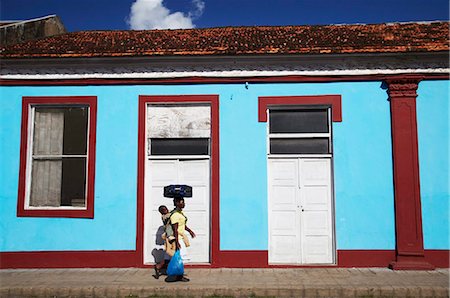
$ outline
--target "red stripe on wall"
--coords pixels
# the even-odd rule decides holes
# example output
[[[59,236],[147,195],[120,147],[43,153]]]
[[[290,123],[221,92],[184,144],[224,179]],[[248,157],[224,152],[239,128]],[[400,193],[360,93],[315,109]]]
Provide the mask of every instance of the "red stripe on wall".
[[[425,250],[425,261],[433,265],[437,268],[450,268],[450,250]]]
[[[213,267],[243,268],[263,268],[268,267],[268,251],[264,250],[255,250],[253,251],[220,251],[217,260]]]
[[[395,250],[337,250],[337,262],[339,267],[388,267],[389,263],[395,260]]]
[[[0,253],[0,269],[17,268],[103,268],[144,267],[148,267],[148,265],[143,265],[141,259],[140,254],[136,251],[47,251],[45,252],[4,252]],[[268,265],[268,251],[264,250],[256,250],[252,251],[219,251],[216,255],[216,261],[211,265],[198,265],[194,264],[185,266],[192,268],[219,268],[223,267],[232,268],[290,268],[299,267],[303,268],[334,267],[388,267],[389,263],[395,259],[395,250],[337,250],[337,257],[338,261],[337,265],[291,265],[287,264],[277,265]],[[437,268],[450,268],[450,250],[425,250],[425,260]]]
[[[338,267],[388,267],[389,264],[396,259],[396,255],[395,250],[338,250]],[[425,250],[425,255],[424,260],[438,268],[450,268],[450,263],[449,258],[450,254],[450,250]]]
[[[4,252],[0,253],[0,269],[13,268],[103,268],[138,267],[138,261],[136,251],[47,251],[43,252]]]
[[[257,77],[201,77],[169,78],[133,79],[0,79],[0,85],[7,86],[57,86],[61,85],[66,86],[105,85],[135,85],[158,84],[162,85],[181,84],[206,84],[213,83],[218,84],[245,83],[243,82],[254,83],[296,83],[309,82],[313,83],[330,82],[347,82],[370,81],[383,81],[387,79],[398,78],[407,78],[413,75],[407,74],[389,75],[381,75],[358,75],[324,76],[303,76],[299,75],[285,76]],[[448,74],[434,74],[420,73],[412,76],[419,76],[426,80],[448,80],[450,77]]]

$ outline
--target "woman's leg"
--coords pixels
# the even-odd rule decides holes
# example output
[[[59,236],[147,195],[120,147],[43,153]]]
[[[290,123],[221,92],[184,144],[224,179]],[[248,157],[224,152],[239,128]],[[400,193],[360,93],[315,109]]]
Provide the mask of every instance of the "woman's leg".
[[[184,241],[181,238],[179,242],[180,244],[180,255],[184,264],[189,261],[190,261],[190,258],[187,251],[187,248]],[[188,278],[183,275],[179,275],[181,276],[177,276],[177,280],[185,282],[188,282],[189,280]]]

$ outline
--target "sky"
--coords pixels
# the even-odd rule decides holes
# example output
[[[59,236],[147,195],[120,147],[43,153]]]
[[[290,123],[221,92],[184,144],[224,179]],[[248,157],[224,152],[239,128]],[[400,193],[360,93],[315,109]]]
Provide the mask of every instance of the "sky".
[[[328,24],[352,24],[359,23],[370,24],[375,23],[419,21],[449,20],[449,0],[0,0],[0,20],[25,20],[55,14],[60,17],[66,28],[70,32],[86,30],[124,30],[202,28],[233,26],[319,25]]]

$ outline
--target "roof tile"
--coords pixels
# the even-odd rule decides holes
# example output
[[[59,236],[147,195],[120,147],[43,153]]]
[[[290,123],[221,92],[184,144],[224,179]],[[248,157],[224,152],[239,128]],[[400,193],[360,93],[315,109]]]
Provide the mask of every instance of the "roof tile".
[[[84,31],[64,34],[5,47],[0,50],[0,57],[5,58],[83,57],[151,56],[176,56],[191,55],[195,56],[214,55],[254,55],[277,54],[333,54],[356,53],[393,53],[449,51],[449,22],[429,22],[427,23],[400,23],[365,25],[361,24],[351,25],[306,26],[250,27],[231,27],[199,29],[124,31]]]

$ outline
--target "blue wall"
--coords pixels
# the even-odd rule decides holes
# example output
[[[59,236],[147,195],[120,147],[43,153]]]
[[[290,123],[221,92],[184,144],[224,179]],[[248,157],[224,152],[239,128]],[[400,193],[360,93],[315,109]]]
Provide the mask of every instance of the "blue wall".
[[[450,195],[449,176],[450,160],[449,156],[450,104],[449,106],[450,94],[449,90],[450,86],[449,81],[428,81],[420,83],[418,92],[417,107],[419,151],[419,163],[421,187],[420,191],[421,195],[423,228],[424,244],[425,249],[450,249],[449,237],[450,233],[449,210]]]
[[[135,249],[136,225],[137,145],[138,95],[197,94],[220,94],[220,248],[224,250],[268,250],[267,213],[267,198],[266,123],[258,123],[257,96],[307,95],[342,94],[343,122],[333,123],[335,194],[337,249],[395,249],[395,237],[389,109],[386,92],[381,89],[379,82],[366,83],[288,84],[250,84],[247,90],[243,84],[171,86],[99,86],[77,87],[0,87],[0,142],[0,215],[1,251],[66,250],[124,250]],[[94,95],[98,97],[97,150],[95,190],[95,219],[38,218],[16,218],[20,139],[21,96],[43,96],[47,95]]]
[[[257,123],[257,96],[270,96],[342,94],[343,123],[333,123],[335,193],[336,201],[336,229],[338,249],[395,249],[395,234],[392,175],[389,104],[385,90],[380,89],[381,83],[370,83],[296,84],[256,85],[250,84],[248,91],[243,85],[226,87],[226,93],[220,93],[220,152],[221,156],[220,171],[221,183],[220,187],[221,213],[221,250],[259,249],[266,250],[268,246],[267,215],[267,196],[266,123]]]
[[[0,162],[0,215],[1,251],[68,250],[99,250],[108,249],[112,250],[135,249],[136,215],[137,132],[137,98],[127,96],[128,88],[64,87],[34,87],[2,87],[0,101],[0,137],[1,141]],[[95,196],[95,219],[48,218],[16,217],[19,161],[21,114],[21,96],[42,96],[46,95],[98,95]]]

